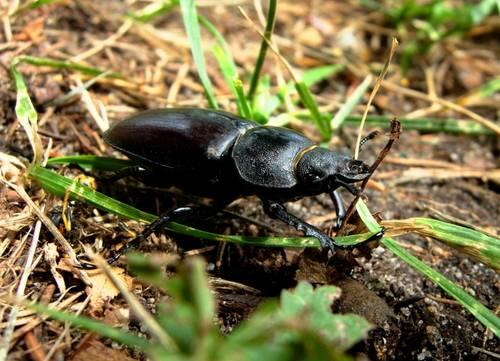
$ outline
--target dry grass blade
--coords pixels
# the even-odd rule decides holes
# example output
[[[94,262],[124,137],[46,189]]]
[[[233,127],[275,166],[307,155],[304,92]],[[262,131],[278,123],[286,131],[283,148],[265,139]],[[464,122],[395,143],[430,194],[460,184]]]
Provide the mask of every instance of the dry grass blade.
[[[27,203],[39,218],[42,222],[48,229],[63,248],[68,256],[72,264],[78,267],[80,264],[72,247],[62,234],[49,218],[45,215],[38,205],[36,205],[31,198],[26,192],[24,188],[16,185],[6,180],[2,177],[0,177],[0,182],[6,185],[17,192],[22,199]]]
[[[19,306],[17,303],[21,301],[24,297],[26,287],[29,276],[32,270],[32,266],[39,239],[42,222],[37,221],[35,225],[32,241],[26,259],[23,270],[23,272],[18,285],[15,298],[16,304],[12,306],[7,325],[4,330],[2,346],[0,348],[0,360],[2,361],[6,359],[11,339],[13,335],[15,324],[19,310]]]
[[[391,220],[383,221],[382,225],[388,227],[391,235],[397,235],[412,232],[427,237],[431,237],[440,241],[462,252],[471,256],[496,270],[500,270],[500,239],[496,236],[487,234],[465,226],[453,224],[429,218],[416,217],[403,220]]]
[[[437,103],[442,105],[447,108],[455,111],[459,113],[463,114],[477,122],[496,133],[498,135],[500,135],[500,127],[492,121],[459,105],[441,98],[437,97],[430,96],[421,92],[411,89],[402,87],[393,83],[389,81],[382,81],[381,85],[387,89],[403,95],[411,97],[428,101],[433,103]]]
[[[385,77],[387,73],[393,56],[398,43],[396,38],[392,38],[391,48],[390,48],[388,56],[386,60],[382,71],[376,81],[365,108],[359,127],[355,150],[354,155],[354,159],[358,158],[361,145],[361,141],[364,125],[372,102],[380,87],[381,83]]]
[[[242,7],[237,7],[242,15],[247,21],[255,32],[257,32],[261,37],[268,45],[269,47],[277,57],[282,64],[283,64],[287,71],[290,76],[295,83],[297,83],[299,78],[295,71],[288,61],[281,55],[277,47],[265,35],[251,19],[246,12]]]
[[[141,321],[144,326],[149,330],[151,336],[158,340],[159,343],[168,350],[176,350],[177,346],[174,340],[172,340],[168,333],[160,326],[155,318],[146,310],[135,296],[129,292],[111,271],[109,266],[102,257],[94,253],[90,248],[86,247],[86,252],[92,260],[106,275],[117,289],[119,289],[121,293],[127,302],[134,311],[136,315]]]
[[[500,169],[494,169],[480,170],[463,167],[456,169],[434,168],[422,168],[412,167],[407,169],[399,176],[396,179],[391,175],[389,182],[392,186],[414,182],[424,179],[432,179],[439,180],[463,178],[476,178],[493,181],[500,184]]]

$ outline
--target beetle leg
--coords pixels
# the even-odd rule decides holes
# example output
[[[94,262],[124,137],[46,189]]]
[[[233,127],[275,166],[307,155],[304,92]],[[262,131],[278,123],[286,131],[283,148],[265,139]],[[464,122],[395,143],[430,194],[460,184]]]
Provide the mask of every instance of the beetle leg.
[[[328,247],[333,253],[334,249],[334,245],[332,239],[327,235],[315,227],[309,224],[303,220],[299,218],[288,212],[284,205],[278,202],[266,199],[262,199],[265,213],[271,217],[276,218],[294,227],[299,231],[303,231],[306,236],[310,236],[314,237],[318,239],[322,247]]]
[[[338,231],[344,219],[346,214],[346,210],[341,196],[339,192],[336,190],[332,192],[331,191],[330,196],[331,198],[335,208],[337,216],[335,227]]]
[[[211,207],[193,206],[188,206],[184,207],[179,207],[159,216],[155,221],[150,224],[138,235],[127,243],[123,248],[118,251],[114,252],[108,260],[110,264],[115,263],[121,256],[125,252],[138,247],[139,244],[153,233],[161,229],[169,222],[177,222],[182,223],[194,219],[203,219],[215,214],[222,209],[221,207],[215,206]]]

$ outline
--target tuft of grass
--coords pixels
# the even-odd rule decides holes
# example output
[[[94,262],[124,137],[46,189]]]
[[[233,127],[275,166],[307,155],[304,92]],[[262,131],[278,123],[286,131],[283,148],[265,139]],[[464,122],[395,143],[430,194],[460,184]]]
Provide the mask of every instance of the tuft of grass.
[[[500,12],[500,8],[497,0],[484,0],[473,2],[463,0],[459,2],[448,2],[437,0],[423,2],[416,0],[407,0],[400,2],[392,2],[388,7],[379,1],[364,0],[365,5],[384,13],[389,21],[398,31],[398,38],[400,35],[404,45],[401,56],[401,65],[404,71],[408,70],[417,56],[429,52],[433,46],[452,36],[464,37],[471,28],[480,24],[487,17],[496,13]]]

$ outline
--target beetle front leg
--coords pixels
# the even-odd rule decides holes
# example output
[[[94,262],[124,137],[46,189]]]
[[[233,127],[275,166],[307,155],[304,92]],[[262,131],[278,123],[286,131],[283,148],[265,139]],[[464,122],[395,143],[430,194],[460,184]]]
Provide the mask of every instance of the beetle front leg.
[[[338,230],[342,224],[346,214],[346,210],[341,196],[337,190],[334,191],[329,194],[331,198],[335,208],[337,217],[335,226],[336,230]]]
[[[323,248],[328,247],[333,253],[334,249],[334,245],[332,239],[327,235],[315,227],[309,224],[303,220],[299,218],[288,212],[285,206],[279,202],[266,199],[262,199],[263,204],[265,213],[269,215],[270,217],[278,219],[292,226],[298,230],[303,231],[306,236],[311,236],[317,238]]]

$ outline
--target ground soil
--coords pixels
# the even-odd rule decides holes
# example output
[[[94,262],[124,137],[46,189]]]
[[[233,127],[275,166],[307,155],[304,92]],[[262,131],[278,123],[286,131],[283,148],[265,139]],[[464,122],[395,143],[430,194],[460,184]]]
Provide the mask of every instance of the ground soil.
[[[283,250],[215,244],[184,236],[162,234],[151,237],[140,249],[145,252],[178,254],[184,257],[199,253],[207,260],[219,306],[219,323],[223,331],[228,333],[261,302],[304,279],[316,285],[335,284],[342,288],[343,297],[333,305],[334,311],[359,313],[377,326],[366,341],[351,351],[359,359],[388,360],[493,360],[487,352],[499,352],[498,339],[461,306],[438,287],[412,269],[385,248],[377,247],[367,252],[340,251],[330,258],[320,250]],[[89,89],[93,102],[102,102],[112,123],[138,110],[171,105],[204,107],[206,103],[192,63],[179,12],[175,11],[143,27],[134,27],[102,48],[100,41],[113,35],[122,24],[122,15],[139,7],[137,3],[126,8],[122,1],[66,2],[42,7],[16,17],[11,23],[13,38],[0,40],[0,145],[3,151],[22,159],[31,159],[30,146],[14,115],[15,93],[8,66],[14,56],[24,54],[82,61],[96,67],[118,71],[126,75],[128,83],[100,81]],[[282,53],[298,70],[333,62],[348,62],[351,66],[341,74],[312,88],[321,105],[336,108],[362,79],[357,69],[381,68],[392,32],[379,13],[369,11],[349,2],[317,2],[312,9],[301,3],[281,3],[275,33]],[[500,209],[499,180],[486,177],[408,177],[409,166],[388,160],[381,165],[365,193],[367,205],[384,220],[448,215],[475,225],[496,235],[499,229]],[[103,144],[100,131],[84,103],[78,98],[59,107],[49,103],[68,93],[81,77],[69,71],[22,65],[21,69],[40,117],[40,130],[45,147],[52,138],[51,156],[78,154],[119,155]],[[390,81],[427,93],[429,84],[425,79],[425,71],[430,72],[437,95],[455,101],[492,77],[491,68],[499,69],[498,51],[500,46],[497,38],[486,31],[481,37],[451,40],[418,60],[404,77],[396,65],[388,74]],[[389,155],[393,158],[441,161],[487,172],[498,167],[499,139],[490,135],[476,136],[428,133],[405,130]],[[498,311],[500,277],[491,268],[435,240],[412,235],[397,238],[407,249],[469,292],[491,310]],[[301,234],[264,215],[259,199],[251,197],[234,202],[226,209],[251,221],[226,213],[198,222],[197,227],[218,233],[256,235]],[[227,40],[241,73],[251,71],[259,48],[259,38],[240,15],[235,7],[209,6],[201,10],[217,27]],[[74,230],[65,236],[79,249],[79,242],[94,244],[97,238],[106,245],[101,252],[107,254],[109,244],[123,241],[123,224],[136,231],[142,230],[139,224],[99,213],[88,205],[72,203]],[[182,203],[183,199],[164,192],[151,191],[132,181],[119,185],[99,184],[99,190],[144,209],[158,213]],[[427,108],[431,103],[382,88],[372,108],[372,114],[399,116]],[[327,231],[335,224],[329,197],[324,195],[286,205],[293,213]],[[41,260],[34,271],[25,293],[39,296],[54,282],[48,262]],[[5,186],[1,192],[0,218],[6,219],[26,210],[26,203]],[[207,67],[222,106],[231,111],[236,110],[214,60],[210,57]],[[4,262],[34,222],[29,219],[16,230],[2,230],[1,235],[8,246],[3,252]],[[45,205],[46,212],[57,220],[62,199],[51,196],[42,200],[38,186],[32,182],[27,188],[30,195]],[[357,135],[354,128],[345,127],[333,137],[332,145],[341,151],[351,152]],[[471,108],[486,118],[498,119],[498,94]],[[361,48],[345,49],[336,34],[350,25],[358,26],[354,43]],[[360,157],[370,163],[388,139],[382,136],[368,143]],[[145,288],[136,291],[138,297],[152,308],[161,297],[155,289]],[[73,330],[58,355],[70,357],[82,335]],[[52,323],[34,330],[36,336],[52,344],[58,332]],[[22,359],[28,350],[26,338],[20,338],[12,349],[11,359]],[[95,315],[101,317],[125,303],[118,297]],[[464,115],[442,109],[427,116],[465,119]],[[70,294],[85,289],[80,281],[67,275],[67,286],[74,286]],[[318,132],[307,124],[297,127],[318,140]],[[274,75],[277,68],[272,56],[263,70]],[[367,20],[365,26],[352,22],[357,16]],[[43,231],[43,240],[52,241],[51,233]],[[256,19],[253,9],[248,3],[245,8]],[[6,288],[9,283],[6,275],[1,285]],[[172,84],[180,84],[177,92],[172,91]],[[82,57],[89,48],[96,51]],[[425,162],[420,168],[430,168]],[[0,314],[5,322],[5,310]]]

